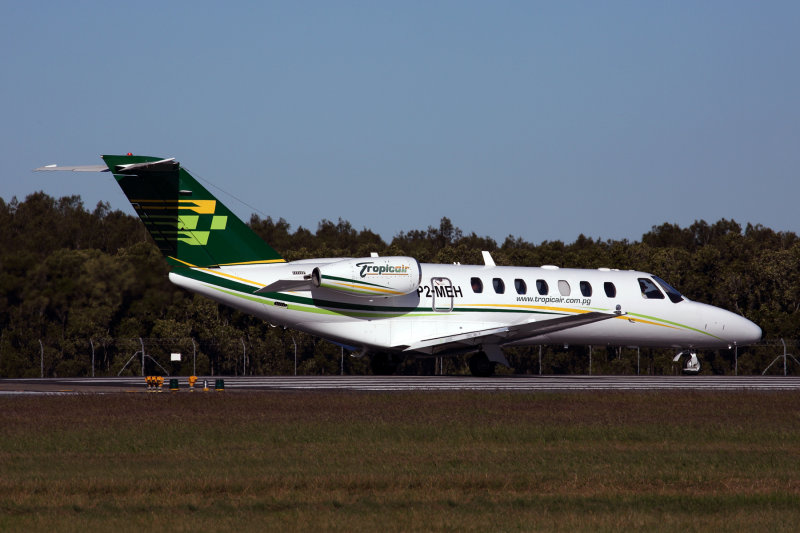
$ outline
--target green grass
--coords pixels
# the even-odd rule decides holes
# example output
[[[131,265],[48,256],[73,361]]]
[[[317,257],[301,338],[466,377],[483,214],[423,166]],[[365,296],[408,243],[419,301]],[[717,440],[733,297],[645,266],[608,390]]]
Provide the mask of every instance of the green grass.
[[[567,394],[461,393],[184,393],[155,395],[127,394],[39,397],[0,397],[0,530],[136,530],[162,528],[179,531],[199,529],[372,531],[487,530],[616,531],[622,529],[678,531],[795,531],[800,523],[800,396],[790,393],[578,393]]]

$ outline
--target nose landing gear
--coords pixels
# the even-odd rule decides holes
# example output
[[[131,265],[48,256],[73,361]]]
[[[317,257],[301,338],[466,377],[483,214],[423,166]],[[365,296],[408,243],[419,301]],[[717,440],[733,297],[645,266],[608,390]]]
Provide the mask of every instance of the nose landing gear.
[[[686,361],[682,368],[682,373],[687,374],[694,375],[699,373],[701,366],[698,358],[696,352],[692,351],[681,351],[673,358],[673,362],[678,362],[683,356],[687,356]]]

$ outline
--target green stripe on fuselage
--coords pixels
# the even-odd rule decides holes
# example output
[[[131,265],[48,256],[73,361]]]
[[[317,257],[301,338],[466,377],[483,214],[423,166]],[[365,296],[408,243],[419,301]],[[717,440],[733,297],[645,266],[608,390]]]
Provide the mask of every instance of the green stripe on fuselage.
[[[723,340],[722,338],[714,335],[708,332],[682,324],[664,319],[647,315],[640,314],[634,313],[628,313],[629,315],[640,318],[659,322],[665,324],[678,327],[687,330],[706,335],[719,340]]]

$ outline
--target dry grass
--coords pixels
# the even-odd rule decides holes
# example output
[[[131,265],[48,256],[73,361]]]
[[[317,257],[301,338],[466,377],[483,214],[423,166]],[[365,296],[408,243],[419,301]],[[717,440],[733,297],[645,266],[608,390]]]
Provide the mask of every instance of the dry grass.
[[[790,393],[589,393],[553,394],[449,393],[183,393],[156,395],[132,394],[0,398],[0,530],[129,530],[158,527],[180,530],[264,529],[353,531],[504,530],[750,530],[791,531],[800,523],[800,397]]]

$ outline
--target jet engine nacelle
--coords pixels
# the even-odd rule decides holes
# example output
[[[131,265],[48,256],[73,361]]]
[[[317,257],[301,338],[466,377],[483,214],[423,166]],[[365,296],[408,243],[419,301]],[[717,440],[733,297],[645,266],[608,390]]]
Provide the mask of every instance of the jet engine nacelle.
[[[335,262],[314,268],[311,275],[312,284],[316,287],[320,287],[350,294],[356,296],[373,298],[378,297],[390,297],[408,294],[416,291],[420,284],[421,278],[421,268],[418,261],[412,257],[390,256],[388,257],[373,257],[350,259]]]

